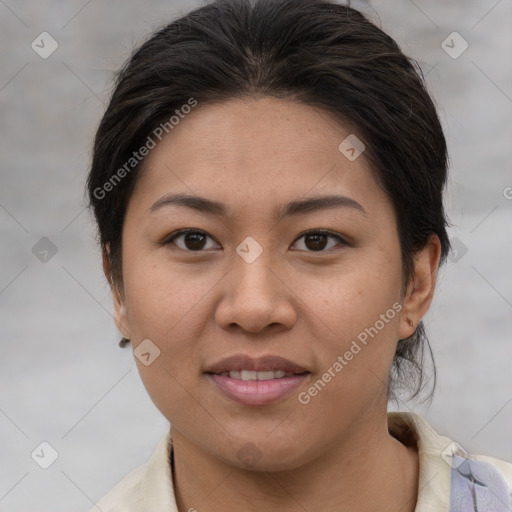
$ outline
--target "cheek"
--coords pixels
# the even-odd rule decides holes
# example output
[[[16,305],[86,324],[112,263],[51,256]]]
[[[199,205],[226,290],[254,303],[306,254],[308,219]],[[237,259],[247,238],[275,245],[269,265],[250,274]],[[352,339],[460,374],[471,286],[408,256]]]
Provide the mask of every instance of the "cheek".
[[[317,335],[318,352],[320,352],[322,372],[331,371],[325,376],[333,395],[324,394],[325,401],[338,400],[337,391],[343,394],[343,400],[350,401],[350,397],[344,394],[347,387],[356,390],[351,397],[360,397],[366,393],[377,392],[387,380],[398,338],[399,313],[401,309],[400,299],[401,279],[401,265],[400,256],[386,257],[387,252],[374,250],[366,253],[362,251],[355,260],[322,279],[314,278],[303,284],[301,292],[304,297],[304,302],[315,315],[310,315],[316,323],[314,330]],[[339,378],[332,378],[333,374],[343,376]]]
[[[308,309],[312,309],[333,333],[339,334],[343,333],[344,340],[348,336],[353,336],[366,327],[370,326],[396,302],[400,300],[401,280],[401,266],[399,255],[395,258],[386,257],[384,251],[369,250],[360,252],[352,258],[335,267],[327,273],[323,272],[309,277],[300,285],[299,279],[293,286],[299,286],[298,291]]]
[[[184,267],[179,268],[159,259],[132,254],[125,259],[125,283],[127,312],[133,338],[132,345],[136,355],[142,351],[144,340],[148,339],[157,347],[152,349],[159,355],[149,366],[143,365],[144,361],[136,360],[141,377],[152,399],[158,407],[178,407],[181,399],[186,400],[186,393],[181,397],[183,389],[192,389],[199,372],[201,357],[199,341],[209,335],[204,332],[204,327],[211,315],[211,292],[218,281],[218,276],[207,272],[199,275]]]
[[[130,309],[130,322],[136,339],[141,346],[133,344],[134,354],[141,353],[143,340],[150,339],[156,347],[157,356],[151,364],[146,366],[143,358],[136,360],[141,379],[153,403],[170,422],[177,421],[179,425],[183,421],[189,425],[186,429],[193,428],[194,423],[202,413],[199,405],[200,399],[196,390],[202,362],[202,351],[205,347],[198,342],[208,337],[204,327],[212,306],[208,302],[205,297],[211,286],[190,286],[186,280],[169,279],[162,275],[161,279],[153,279],[148,287],[141,282],[131,290]],[[201,417],[203,424],[207,418]]]
[[[130,322],[138,338],[152,336],[159,339],[163,343],[167,343],[171,339],[175,340],[183,335],[178,333],[183,326],[191,322],[190,317],[197,317],[209,292],[213,289],[218,280],[217,274],[208,271],[205,266],[197,265],[187,265],[171,262],[170,258],[166,258],[164,252],[155,251],[151,254],[129,254],[126,259],[125,272],[125,284],[127,295],[127,308]]]

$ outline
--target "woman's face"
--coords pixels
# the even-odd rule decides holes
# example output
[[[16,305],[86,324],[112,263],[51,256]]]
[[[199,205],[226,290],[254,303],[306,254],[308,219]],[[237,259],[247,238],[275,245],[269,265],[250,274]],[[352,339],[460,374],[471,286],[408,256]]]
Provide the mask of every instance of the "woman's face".
[[[352,133],[322,111],[300,103],[265,97],[198,105],[145,157],[142,174],[129,201],[123,229],[123,257],[124,296],[115,295],[116,321],[121,331],[131,339],[141,377],[152,400],[173,426],[173,432],[211,456],[240,467],[256,464],[262,469],[273,470],[298,467],[348,440],[354,441],[382,423],[387,404],[387,384],[397,340],[413,333],[404,315],[424,313],[403,305],[401,254],[394,212],[389,198],[375,182],[364,155],[350,150],[350,140],[339,146]],[[224,369],[252,371],[248,373],[215,375]],[[172,240],[172,235],[186,228],[200,233],[179,235]],[[177,194],[190,197],[179,204],[170,199]],[[271,381],[244,381],[240,378],[273,378]],[[234,355],[231,365],[216,364]],[[268,359],[278,356],[296,365]],[[255,369],[266,370],[265,374],[254,374]],[[206,209],[206,201],[217,204]]]

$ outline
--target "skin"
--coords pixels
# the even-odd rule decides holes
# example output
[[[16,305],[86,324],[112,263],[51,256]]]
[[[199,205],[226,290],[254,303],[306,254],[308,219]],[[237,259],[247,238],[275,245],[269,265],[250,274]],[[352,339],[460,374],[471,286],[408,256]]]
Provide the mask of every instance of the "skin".
[[[143,383],[156,406],[171,423],[174,446],[176,499],[180,512],[194,508],[201,512],[245,510],[414,511],[418,484],[418,453],[392,437],[387,430],[387,383],[398,339],[407,337],[427,311],[432,300],[440,254],[440,241],[434,234],[425,248],[416,254],[414,276],[404,284],[396,219],[391,201],[375,181],[364,155],[350,162],[337,148],[352,131],[324,111],[294,101],[263,97],[252,97],[215,104],[199,104],[144,160],[143,171],[128,205],[123,230],[123,286],[112,286],[116,324],[135,349],[143,340],[150,339],[162,353],[149,367],[136,360]],[[311,372],[301,387],[277,402],[263,406],[245,406],[223,396],[204,373],[210,365],[236,352],[257,357],[274,353],[294,361]],[[306,406],[297,401],[298,392],[306,391],[350,346],[353,340],[397,302],[404,307]],[[274,208],[289,201],[327,194],[341,194],[358,202],[365,212],[346,206],[274,220]],[[150,206],[170,192],[197,195],[224,203],[232,215],[226,218],[178,206],[166,206],[150,213]],[[167,245],[159,244],[179,229],[194,228],[208,234],[199,253],[193,241],[182,236]],[[250,235],[264,250],[253,263],[248,263],[235,252],[238,245]],[[319,252],[304,230],[327,229],[349,243],[328,237]],[[258,455],[252,463],[238,457],[238,452],[249,442]],[[104,274],[109,275],[108,257],[104,254]]]

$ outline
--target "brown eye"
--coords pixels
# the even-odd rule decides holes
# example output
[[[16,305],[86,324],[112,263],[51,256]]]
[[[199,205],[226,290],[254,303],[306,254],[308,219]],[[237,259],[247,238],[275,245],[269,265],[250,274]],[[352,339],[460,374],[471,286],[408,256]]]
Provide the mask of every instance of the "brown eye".
[[[300,250],[306,250],[309,252],[326,252],[326,247],[329,249],[337,245],[346,245],[346,242],[339,236],[327,231],[315,231],[310,231],[300,236],[297,240],[304,239],[303,246],[306,248]],[[329,239],[338,241],[338,244],[335,244],[328,247],[329,243]]]
[[[185,230],[181,230],[173,235],[165,241],[164,241],[162,245],[168,245],[173,244],[186,251],[195,252],[201,251],[204,249],[208,249],[207,244],[208,239],[214,240],[209,235],[202,231],[189,229]],[[176,240],[182,240],[181,244],[175,243]]]

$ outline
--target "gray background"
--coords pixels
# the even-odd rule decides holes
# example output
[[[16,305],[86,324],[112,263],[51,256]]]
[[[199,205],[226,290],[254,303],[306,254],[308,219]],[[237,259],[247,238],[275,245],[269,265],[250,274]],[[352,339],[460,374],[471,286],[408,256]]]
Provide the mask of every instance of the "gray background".
[[[149,399],[139,378],[131,350],[117,347],[119,335],[112,319],[112,301],[102,270],[92,221],[84,206],[83,188],[89,161],[92,137],[106,105],[112,74],[150,33],[199,2],[94,0],[46,1],[0,0],[0,210],[1,242],[0,289],[1,382],[0,423],[1,434],[0,511],[87,510],[125,474],[145,461],[169,426]],[[510,226],[512,203],[505,191],[512,186],[511,160],[512,154],[512,0],[441,1],[397,0],[393,2],[375,1],[363,8],[421,65],[446,130],[451,158],[451,177],[446,202],[452,226],[450,235],[459,249],[441,273],[437,294],[427,322],[439,372],[438,387],[431,406],[409,403],[398,406],[424,414],[438,431],[458,441],[467,450],[512,461],[511,268],[512,241]],[[48,31],[60,46],[48,59],[42,59],[30,46],[42,31]],[[43,440],[50,443],[60,457],[45,471],[30,456]],[[440,44],[454,30],[468,42],[469,48],[457,58],[449,57]],[[33,247],[44,236],[55,244],[57,253],[45,262],[34,256]]]

